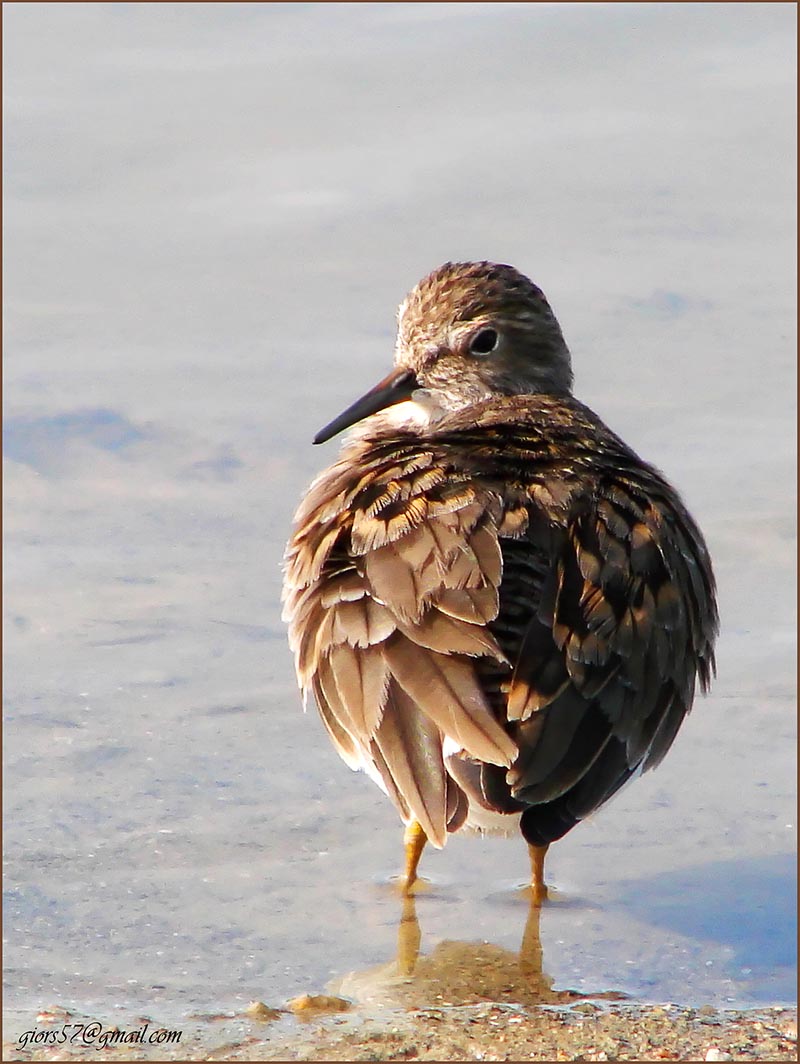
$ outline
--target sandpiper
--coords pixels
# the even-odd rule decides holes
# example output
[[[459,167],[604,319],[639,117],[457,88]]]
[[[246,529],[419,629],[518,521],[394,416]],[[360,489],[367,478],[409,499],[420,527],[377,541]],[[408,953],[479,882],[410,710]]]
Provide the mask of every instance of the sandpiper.
[[[315,479],[298,510],[285,561],[285,613],[301,689],[313,694],[334,745],[348,766],[365,770],[394,802],[406,826],[405,890],[411,890],[426,841],[440,848],[456,830],[506,831],[518,825],[530,848],[533,902],[545,899],[544,859],[547,848],[614,795],[631,778],[662,761],[693,701],[697,678],[705,692],[714,671],[713,646],[718,626],[713,572],[703,536],[673,487],[571,394],[571,359],[561,329],[542,291],[512,266],[478,262],[444,264],[419,283],[400,306],[394,370],[317,435],[318,444],[355,425],[337,460]]]

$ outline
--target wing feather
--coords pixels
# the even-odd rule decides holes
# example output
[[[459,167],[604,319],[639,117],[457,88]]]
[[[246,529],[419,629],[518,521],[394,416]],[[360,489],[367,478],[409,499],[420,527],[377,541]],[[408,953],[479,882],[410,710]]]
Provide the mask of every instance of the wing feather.
[[[498,613],[502,562],[497,529],[503,510],[494,493],[479,489],[467,478],[446,477],[437,464],[410,456],[406,463],[376,461],[358,476],[357,485],[348,484],[340,461],[315,482],[297,517],[302,523],[287,551],[285,607],[302,686],[312,688],[327,728],[341,755],[354,767],[370,761],[404,818],[416,817],[437,846],[468,817],[468,798],[445,768],[443,750],[446,738],[474,759],[509,767],[517,754],[516,746],[483,694],[476,664],[490,658],[498,669],[511,670],[488,624]],[[508,523],[517,535],[524,524],[519,514]]]
[[[510,765],[517,752],[515,744],[493,715],[485,699],[475,673],[469,662],[458,657],[422,650],[399,633],[386,642],[382,650],[391,672],[403,689],[432,721],[436,722],[443,734],[449,737],[476,759],[500,765]]]
[[[421,712],[398,684],[391,680],[382,719],[375,735],[374,744],[379,750],[391,782],[401,794],[409,810],[420,824],[431,843],[440,848],[445,844],[447,829],[447,776],[443,762],[441,733],[432,720]]]
[[[362,743],[374,736],[384,710],[389,680],[389,672],[379,647],[368,647],[357,649],[347,643],[341,643],[330,649],[328,657],[329,665],[339,697],[339,705],[345,707],[355,735]]]

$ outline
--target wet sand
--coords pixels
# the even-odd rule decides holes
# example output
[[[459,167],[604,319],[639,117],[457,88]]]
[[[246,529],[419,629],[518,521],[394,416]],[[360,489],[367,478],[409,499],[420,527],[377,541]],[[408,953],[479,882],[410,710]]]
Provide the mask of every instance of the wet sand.
[[[274,1060],[571,1060],[796,1060],[796,1012],[777,1010],[761,1013],[704,1013],[675,1006],[612,1006],[604,1008],[586,1003],[567,1009],[538,1009],[498,1005],[427,1009],[387,1018],[371,1018],[346,1031],[322,1024],[312,1031],[260,1044],[232,1044],[209,1054],[205,1059]]]
[[[621,1004],[583,1000],[569,1006],[541,1007],[489,1002],[466,1006],[443,1005],[331,1017],[263,1022],[246,1016],[214,1018],[185,1028],[179,1046],[118,1045],[104,1053],[91,1046],[25,1048],[9,1042],[3,1045],[3,1060],[151,1059],[156,1060],[342,1060],[346,1061],[435,1060],[443,1061],[600,1060],[770,1060],[797,1060],[797,1013],[795,1009],[733,1010],[718,1011],[709,1006],[692,1009],[675,1005]],[[143,1030],[152,1031],[158,1025],[142,1017]]]

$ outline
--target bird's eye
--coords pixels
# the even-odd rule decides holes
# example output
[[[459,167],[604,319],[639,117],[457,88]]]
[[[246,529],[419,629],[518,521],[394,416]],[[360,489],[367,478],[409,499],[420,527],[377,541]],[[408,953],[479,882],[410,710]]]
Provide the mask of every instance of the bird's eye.
[[[497,331],[492,328],[484,328],[475,334],[469,342],[469,350],[471,354],[482,356],[489,354],[496,348],[499,338]]]

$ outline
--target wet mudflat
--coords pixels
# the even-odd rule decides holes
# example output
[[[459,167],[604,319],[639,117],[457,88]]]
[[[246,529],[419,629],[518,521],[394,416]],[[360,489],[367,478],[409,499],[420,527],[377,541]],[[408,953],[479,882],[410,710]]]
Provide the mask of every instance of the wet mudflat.
[[[5,409],[5,1032],[12,1045],[48,1009],[127,1027],[139,1018],[197,1033],[199,1053],[256,1037],[236,1053],[305,1051],[439,1054],[459,1024],[501,1059],[491,1008],[510,1039],[539,1021],[573,1033],[651,1002],[755,1012],[768,1040],[795,1001],[794,533],[793,8],[788,5],[26,5],[7,7]],[[720,586],[719,678],[709,699],[699,701],[665,764],[552,849],[548,867],[557,895],[540,917],[538,962],[512,978],[528,928],[525,847],[517,840],[461,838],[422,859],[430,885],[416,903],[420,944],[412,999],[395,996],[403,908],[388,882],[399,866],[401,833],[392,807],[336,758],[313,711],[302,715],[279,611],[280,558],[299,492],[336,448],[311,448],[313,432],[389,369],[394,305],[418,278],[446,258],[512,261],[545,288],[573,351],[577,394],[679,486],[711,546]],[[254,999],[279,1010],[300,994],[335,994],[355,1003],[351,1014],[314,1021],[237,1019]],[[413,1029],[383,1040],[400,1013]],[[589,997],[601,1014],[574,1012]]]

